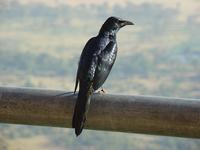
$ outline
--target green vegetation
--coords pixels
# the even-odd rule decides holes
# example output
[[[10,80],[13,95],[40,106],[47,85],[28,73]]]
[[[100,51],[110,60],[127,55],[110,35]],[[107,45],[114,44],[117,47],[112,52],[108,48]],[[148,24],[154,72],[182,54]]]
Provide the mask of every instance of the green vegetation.
[[[15,1],[11,1],[0,10],[0,83],[1,85],[37,87],[41,87],[59,89],[73,90],[75,77],[79,56],[84,45],[88,38],[95,35],[101,25],[107,17],[113,15],[122,17],[133,21],[136,25],[133,27],[128,27],[121,30],[118,36],[118,44],[119,50],[118,57],[111,74],[104,87],[109,92],[127,94],[134,94],[155,95],[179,97],[200,98],[200,51],[199,40],[200,42],[199,17],[195,13],[184,20],[178,19],[182,15],[178,9],[166,8],[161,5],[150,3],[145,3],[137,5],[127,2],[123,7],[118,4],[110,7],[105,3],[98,5],[79,5],[75,6],[61,5],[54,7],[50,7],[40,4],[21,5]],[[0,124],[0,149],[5,150],[20,150],[25,148],[31,150],[50,149],[95,149],[102,150],[106,149],[127,150],[169,150],[199,150],[200,144],[200,140],[178,138],[119,133],[90,131],[85,130],[79,138],[76,138],[72,130],[68,129]]]

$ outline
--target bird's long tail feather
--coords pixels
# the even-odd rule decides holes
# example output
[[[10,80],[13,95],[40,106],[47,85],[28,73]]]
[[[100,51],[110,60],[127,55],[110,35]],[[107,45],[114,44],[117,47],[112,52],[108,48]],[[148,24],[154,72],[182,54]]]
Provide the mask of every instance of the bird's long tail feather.
[[[80,135],[83,129],[86,119],[88,110],[89,110],[89,106],[91,98],[92,92],[93,92],[92,85],[91,83],[86,86],[80,85],[80,87],[79,91],[78,96],[75,107],[74,112],[72,124],[72,127],[75,128],[75,133],[77,136]]]

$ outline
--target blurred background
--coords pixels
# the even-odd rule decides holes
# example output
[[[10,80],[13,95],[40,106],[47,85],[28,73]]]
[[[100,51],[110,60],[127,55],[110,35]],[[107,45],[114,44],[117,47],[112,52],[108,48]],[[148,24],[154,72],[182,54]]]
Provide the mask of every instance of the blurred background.
[[[91,0],[85,1],[78,0],[74,1],[60,0],[0,0],[0,85],[5,86],[20,86],[40,88],[63,89],[71,92],[74,88],[75,77],[79,57],[84,45],[90,37],[95,36],[103,23],[109,16],[117,16],[134,22],[136,26],[128,26],[120,30],[118,34],[118,44],[119,50],[117,59],[113,69],[108,79],[104,85],[105,90],[109,93],[153,95],[175,97],[196,98],[200,98],[200,2],[199,0],[175,0],[171,1],[167,0],[136,0],[132,1],[114,0],[111,2],[104,0],[95,1]],[[96,150],[104,150],[108,149],[123,150],[200,150],[200,140],[193,139],[132,134],[94,131],[84,130],[81,136],[76,138],[73,130],[59,128],[4,124],[0,124],[0,150]]]

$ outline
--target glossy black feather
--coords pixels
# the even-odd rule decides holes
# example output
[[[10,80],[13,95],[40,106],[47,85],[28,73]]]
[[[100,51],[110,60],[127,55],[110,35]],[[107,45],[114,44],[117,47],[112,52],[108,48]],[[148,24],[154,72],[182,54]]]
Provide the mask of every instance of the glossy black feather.
[[[103,85],[109,74],[115,61],[117,54],[117,49],[116,34],[120,28],[124,26],[132,23],[128,21],[126,21],[116,17],[111,17],[106,20],[106,21],[102,26],[97,36],[90,39],[86,44],[83,50],[81,55],[77,72],[75,88],[74,93],[75,93],[79,83],[79,91],[77,101],[75,106],[73,119],[72,123],[72,127],[75,128],[75,132],[77,136],[81,133],[84,126],[86,120],[92,93]]]
[[[110,41],[108,45],[105,48],[98,56],[98,63],[96,68],[95,75],[93,81],[93,89],[96,90],[100,88],[103,84],[107,78],[111,70],[116,58],[117,54],[117,45],[115,41]]]

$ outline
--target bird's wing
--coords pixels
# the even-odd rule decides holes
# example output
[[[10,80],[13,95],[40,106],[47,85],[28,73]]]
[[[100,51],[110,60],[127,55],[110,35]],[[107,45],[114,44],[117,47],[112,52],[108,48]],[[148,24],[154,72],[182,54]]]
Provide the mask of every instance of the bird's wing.
[[[117,46],[116,42],[112,41],[110,41],[106,47],[101,52],[98,56],[98,63],[96,68],[94,77],[93,82],[93,89],[96,90],[101,87],[107,78],[111,70],[116,58],[117,52]]]
[[[81,133],[84,126],[89,108],[91,97],[91,96],[93,92],[93,80],[97,64],[97,59],[98,47],[96,43],[97,43],[95,38],[92,38],[92,39],[88,41],[82,52],[77,73],[77,79],[75,87],[75,92],[78,84],[79,82],[79,90],[77,99],[75,107],[74,112],[72,123],[72,127],[75,128],[75,132],[77,136]]]
[[[90,59],[92,58],[91,54],[91,50],[93,47],[94,44],[95,46],[95,39],[94,37],[89,40],[88,41],[85,46],[80,57],[77,71],[76,78],[74,93],[76,92],[77,88],[80,83],[80,78],[84,79],[84,77],[83,77],[86,73],[87,70],[90,70],[90,67],[93,65],[89,66],[89,62],[93,61]]]

